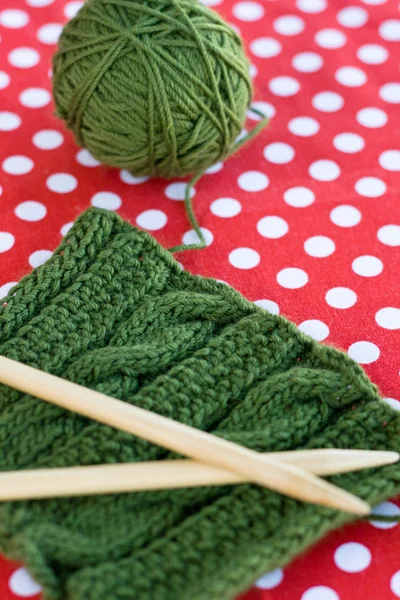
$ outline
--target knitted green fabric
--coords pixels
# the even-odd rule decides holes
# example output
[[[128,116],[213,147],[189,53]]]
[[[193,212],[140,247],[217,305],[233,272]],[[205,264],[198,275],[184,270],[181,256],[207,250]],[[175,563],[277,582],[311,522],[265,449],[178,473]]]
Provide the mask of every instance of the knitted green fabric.
[[[177,262],[148,234],[136,229],[111,212],[91,208],[78,219],[52,258],[13,288],[0,311],[0,353],[4,355],[260,451],[331,447],[400,450],[400,415],[383,402],[361,368],[347,356],[302,334],[293,324],[254,305],[228,286],[183,272]],[[283,565],[330,530],[350,520],[352,516],[287,498],[256,485],[244,485],[138,493],[110,496],[7,503],[0,505],[0,549],[8,556],[22,560],[45,589],[45,599],[56,600],[229,600],[266,572]],[[3,386],[0,390],[0,466],[1,470],[151,460],[169,456],[165,450]],[[395,494],[400,488],[400,467],[395,465],[332,478],[334,482],[374,504]]]
[[[103,163],[127,169],[136,176],[174,177],[199,172],[230,155],[234,149],[235,140],[243,127],[252,93],[249,65],[239,35],[214,12],[195,0],[88,0],[76,16],[65,26],[53,64],[53,92],[58,114],[74,132],[77,141]]]

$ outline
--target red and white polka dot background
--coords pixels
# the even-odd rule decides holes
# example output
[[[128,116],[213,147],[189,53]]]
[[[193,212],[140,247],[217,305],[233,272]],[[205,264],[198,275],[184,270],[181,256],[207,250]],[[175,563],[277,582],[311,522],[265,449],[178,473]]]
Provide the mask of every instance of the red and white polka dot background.
[[[270,312],[285,314],[315,339],[341,347],[363,366],[391,405],[400,408],[400,106],[400,17],[397,0],[202,0],[219,11],[245,37],[256,94],[254,106],[271,116],[271,125],[249,146],[224,164],[215,164],[195,187],[194,204],[209,247],[204,251],[182,254],[179,259],[189,271],[226,281]],[[186,220],[182,202],[185,184],[181,182],[149,181],[101,165],[85,150],[77,148],[70,134],[55,117],[51,97],[51,58],[63,23],[76,14],[82,3],[75,0],[1,0],[0,15],[0,297],[4,296],[20,277],[47,260],[78,214],[91,205],[117,211],[125,218],[152,232],[165,247],[197,239]],[[287,568],[267,574],[258,581],[245,600],[393,600],[400,597],[400,526],[370,521],[336,532]],[[40,588],[23,567],[0,558],[0,599],[40,598]],[[376,507],[378,513],[399,515],[398,500]],[[258,118],[250,109],[247,128],[254,126]]]

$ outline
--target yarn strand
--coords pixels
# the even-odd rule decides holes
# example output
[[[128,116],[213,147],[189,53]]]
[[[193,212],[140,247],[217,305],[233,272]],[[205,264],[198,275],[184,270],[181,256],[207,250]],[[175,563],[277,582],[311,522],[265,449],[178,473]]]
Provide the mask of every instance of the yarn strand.
[[[199,243],[189,244],[181,244],[168,249],[172,253],[186,251],[203,249],[207,246],[205,238],[194,211],[191,193],[194,186],[202,177],[205,173],[207,169],[204,169],[198,173],[188,182],[186,186],[184,203],[187,216],[193,228],[199,239]],[[269,123],[269,118],[256,109],[252,108],[252,112],[258,115],[261,119],[260,123],[256,126],[239,141],[235,145],[231,156],[236,153],[239,149],[257,136]]]
[[[400,521],[400,515],[385,515],[373,514],[373,513],[365,517],[364,516],[362,520],[369,521],[373,521],[387,523],[399,523]]]

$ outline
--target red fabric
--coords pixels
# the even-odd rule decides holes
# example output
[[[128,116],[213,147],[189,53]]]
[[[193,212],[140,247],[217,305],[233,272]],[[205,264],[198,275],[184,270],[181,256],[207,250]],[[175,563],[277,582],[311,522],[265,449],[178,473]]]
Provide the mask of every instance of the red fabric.
[[[257,100],[269,103],[263,107],[275,115],[268,129],[213,174],[208,174],[198,183],[194,203],[200,224],[211,232],[214,240],[206,250],[179,255],[184,267],[192,272],[221,279],[237,288],[251,300],[269,300],[279,305],[279,311],[325,342],[339,346],[359,360],[385,397],[400,400],[399,379],[400,280],[400,210],[398,200],[400,159],[398,134],[400,91],[398,64],[400,21],[395,0],[354,0],[351,6],[339,0],[258,0],[247,2],[228,0],[207,0],[241,31],[251,56]],[[149,228],[165,247],[177,244],[189,229],[182,203],[171,200],[170,182],[158,181],[127,184],[117,171],[104,166],[85,166],[71,135],[53,115],[54,108],[45,91],[50,89],[49,68],[60,24],[74,13],[81,3],[67,0],[2,0],[0,12],[0,186],[0,294],[47,257],[61,240],[61,229],[92,203],[104,203],[125,218]],[[290,566],[264,579],[242,600],[392,600],[400,595],[399,562],[400,528],[380,529],[364,522],[334,533]],[[38,587],[21,567],[0,558],[0,599],[37,598]],[[386,503],[382,510],[396,511],[396,504]],[[212,204],[222,197],[230,200]],[[51,177],[62,172],[68,177]]]

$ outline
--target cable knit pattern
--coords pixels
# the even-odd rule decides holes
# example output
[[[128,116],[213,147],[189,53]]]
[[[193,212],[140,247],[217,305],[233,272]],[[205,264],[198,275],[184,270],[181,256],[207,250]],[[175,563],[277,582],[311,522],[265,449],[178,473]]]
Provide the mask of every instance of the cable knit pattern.
[[[0,310],[0,350],[1,354],[260,451],[332,447],[400,450],[400,416],[384,403],[360,366],[338,350],[318,344],[285,319],[262,310],[228,286],[183,272],[177,262],[147,233],[137,230],[113,213],[92,208],[78,219],[52,258],[13,288]],[[227,600],[248,587],[261,574],[283,565],[330,530],[352,519],[350,515],[298,502],[254,485],[244,485],[136,493],[108,496],[7,503],[0,506],[0,547],[6,555],[23,561],[44,588],[46,600]],[[3,470],[140,461],[172,457],[166,450],[0,385],[0,466]],[[374,504],[400,491],[400,466],[393,465],[335,477],[331,480]]]

